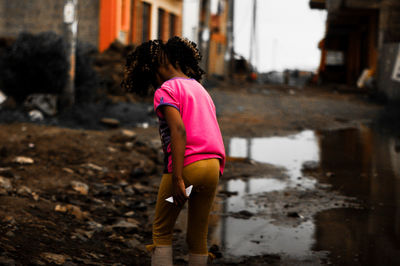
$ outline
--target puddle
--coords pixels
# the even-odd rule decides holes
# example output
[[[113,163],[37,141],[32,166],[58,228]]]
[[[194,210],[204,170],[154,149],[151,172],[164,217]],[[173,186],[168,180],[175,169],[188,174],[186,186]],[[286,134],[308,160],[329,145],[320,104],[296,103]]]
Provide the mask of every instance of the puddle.
[[[227,191],[236,192],[238,194],[216,202],[217,208],[226,214],[245,210],[254,213],[262,212],[266,207],[257,203],[245,196],[261,193],[284,190],[290,188],[297,187],[301,184],[302,189],[314,187],[316,181],[308,178],[297,179],[302,175],[301,170],[303,163],[307,161],[319,162],[319,149],[317,136],[313,131],[307,130],[296,134],[284,137],[256,138],[247,139],[243,138],[231,138],[229,144],[228,153],[230,157],[248,158],[258,162],[267,163],[285,168],[289,177],[288,179],[280,180],[272,178],[255,177],[253,178],[229,180],[222,184],[222,189]],[[280,226],[273,223],[273,219],[254,217],[246,220],[229,216],[225,217],[221,216],[215,226],[211,229],[210,242],[221,246],[226,256],[230,257],[245,256],[253,256],[267,253],[271,254],[278,253],[296,257],[310,254],[314,241],[313,234],[315,230],[313,221],[305,221],[297,226]]]
[[[304,131],[298,134],[286,137],[258,138],[249,139],[235,138],[230,139],[228,154],[233,157],[241,157],[285,167],[289,175],[289,180],[280,180],[269,178],[251,178],[244,180],[230,180],[220,184],[222,190],[237,191],[237,195],[216,201],[214,211],[211,216],[210,225],[209,243],[220,245],[225,257],[232,257],[279,253],[284,257],[305,257],[316,252],[329,252],[329,260],[336,265],[400,265],[400,191],[400,137],[384,136],[364,126],[357,129],[350,129],[322,132]],[[316,214],[314,219],[306,220],[292,226],[274,224],[272,216],[263,218],[255,216],[245,219],[234,218],[225,214],[245,210],[255,213],[262,212],[270,202],[266,202],[266,206],[256,205],[245,196],[263,192],[280,191],[298,186],[299,182],[305,188],[312,188],[319,183],[327,184],[344,196],[356,198],[364,203],[366,208],[362,210],[347,208],[330,209]],[[319,163],[324,174],[317,179],[297,178],[301,173],[301,166],[306,161],[315,161]]]
[[[318,139],[314,131],[306,130],[301,133],[283,137],[255,138],[246,139],[244,138],[232,138],[230,141],[228,154],[232,157],[248,158],[260,162],[272,164],[278,166],[285,167],[290,178],[290,182],[286,185],[294,187],[300,184],[305,188],[312,188],[315,184],[315,180],[305,178],[300,181],[298,177],[302,176],[301,169],[304,162],[309,161],[319,161],[319,152]]]

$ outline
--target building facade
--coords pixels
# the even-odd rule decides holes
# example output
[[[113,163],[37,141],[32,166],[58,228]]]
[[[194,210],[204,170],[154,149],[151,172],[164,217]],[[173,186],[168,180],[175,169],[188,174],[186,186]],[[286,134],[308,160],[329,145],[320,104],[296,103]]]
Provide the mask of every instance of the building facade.
[[[310,0],[310,8],[326,9],[328,13],[325,37],[319,44],[322,53],[319,74],[322,81],[341,83],[345,83],[351,86],[355,86],[364,72],[373,77],[378,90],[390,100],[400,100],[400,1],[396,0]]]
[[[116,38],[125,44],[137,44],[150,39],[160,38],[165,40],[174,35],[181,35],[183,0],[80,0],[78,3],[78,38],[83,41],[88,42],[96,46],[101,51],[105,50]],[[0,0],[0,36],[9,37],[16,37],[20,32],[25,31],[33,33],[37,33],[45,31],[53,31],[59,34],[63,34],[64,30],[63,16],[64,0]]]
[[[171,37],[177,35],[181,35],[182,31],[182,24],[183,0],[100,0],[100,29],[99,47],[100,51],[105,49],[116,39],[125,44],[138,44],[151,39],[159,39],[166,40]]]

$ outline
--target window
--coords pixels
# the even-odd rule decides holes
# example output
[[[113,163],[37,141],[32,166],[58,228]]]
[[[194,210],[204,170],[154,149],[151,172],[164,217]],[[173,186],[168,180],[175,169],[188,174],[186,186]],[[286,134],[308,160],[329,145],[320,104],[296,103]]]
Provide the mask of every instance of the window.
[[[175,36],[176,34],[176,16],[174,14],[170,14],[169,17],[169,30],[170,38]]]
[[[151,12],[150,14],[151,9],[151,5],[143,2],[142,11],[142,42],[148,41],[150,37],[150,18]]]
[[[164,24],[165,11],[163,9],[159,8],[158,11],[158,39],[163,39],[163,35],[165,31],[165,26],[164,28],[165,22]]]

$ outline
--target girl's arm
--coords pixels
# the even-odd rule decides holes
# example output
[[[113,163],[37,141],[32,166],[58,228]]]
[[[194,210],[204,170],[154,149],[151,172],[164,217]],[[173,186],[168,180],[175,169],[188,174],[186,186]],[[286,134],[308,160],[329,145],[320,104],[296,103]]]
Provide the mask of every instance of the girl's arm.
[[[186,194],[184,181],[182,177],[183,175],[183,168],[184,156],[186,144],[186,130],[179,112],[176,108],[169,106],[163,106],[161,110],[166,120],[170,130],[171,136],[172,162],[172,166],[173,170],[172,175],[172,196],[173,196],[175,205],[182,205],[188,198]]]

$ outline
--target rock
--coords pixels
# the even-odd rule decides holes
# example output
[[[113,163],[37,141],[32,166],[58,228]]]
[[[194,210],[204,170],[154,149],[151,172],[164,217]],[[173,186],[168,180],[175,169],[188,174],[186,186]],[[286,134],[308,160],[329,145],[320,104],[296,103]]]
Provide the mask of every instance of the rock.
[[[74,171],[72,169],[68,168],[65,168],[61,169],[65,172],[66,172],[70,174],[74,174]]]
[[[144,245],[138,240],[136,239],[128,239],[124,242],[125,244],[128,248],[140,248],[140,246]]]
[[[326,177],[333,177],[335,174],[331,172],[327,172],[325,173]]]
[[[139,178],[145,175],[145,171],[143,167],[137,167],[133,169],[130,174],[130,177],[134,179]]]
[[[109,140],[111,142],[116,143],[120,143],[133,142],[136,138],[137,135],[136,132],[129,130],[124,129],[124,130],[119,131],[118,133],[111,136]]]
[[[246,210],[242,210],[242,211],[236,213],[232,213],[231,216],[237,218],[244,219],[248,219],[254,215],[254,214]]]
[[[57,95],[51,94],[30,94],[26,99],[24,103],[24,107],[28,109],[37,109],[46,114],[46,115],[53,116],[57,113]]]
[[[87,195],[88,194],[89,186],[86,184],[82,182],[78,181],[71,181],[71,183],[70,184],[73,189],[83,195]]]
[[[35,192],[31,192],[33,193],[31,194],[33,199],[36,201],[40,200],[39,199],[39,195]]]
[[[287,217],[294,218],[301,218],[301,219],[304,217],[299,214],[300,213],[294,212],[288,212],[287,215]]]
[[[31,158],[22,156],[18,156],[12,161],[19,164],[22,164],[29,165],[34,163],[34,160]]]
[[[103,124],[109,127],[110,127],[114,128],[119,127],[120,123],[119,120],[112,118],[103,118],[99,121]]]
[[[121,220],[115,224],[114,224],[110,227],[114,230],[121,231],[125,233],[133,233],[137,232],[138,228],[140,224],[138,221],[132,218],[128,218],[125,220]]]
[[[0,188],[2,188],[7,191],[10,191],[12,189],[12,185],[11,180],[2,176],[0,176]]]
[[[124,216],[127,217],[131,217],[135,215],[135,212],[134,211],[131,211],[124,213]]]
[[[68,213],[74,216],[78,219],[81,220],[85,219],[89,217],[89,213],[80,209],[80,207],[70,204],[64,205],[66,206],[61,205],[57,204],[54,209],[55,211],[64,213]]]
[[[316,161],[307,161],[302,164],[302,170],[305,171],[314,171],[318,169],[319,167],[319,163]]]
[[[22,186],[18,188],[17,193],[18,195],[25,196],[30,196],[32,193],[31,189],[29,187],[25,186]]]
[[[8,195],[7,189],[6,191],[4,188],[0,188],[0,196],[4,196]]]
[[[107,146],[107,150],[111,153],[114,153],[118,151],[118,150],[110,146],[108,148]]]
[[[44,116],[41,111],[34,109],[36,110],[33,110],[29,111],[28,115],[29,115],[31,121],[42,121],[44,120]]]
[[[69,257],[69,256],[61,254],[57,254],[48,252],[44,252],[40,254],[40,257],[47,261],[49,263],[53,263],[57,265],[63,265]]]
[[[5,168],[0,167],[0,175],[4,177],[8,177],[10,178],[14,177],[14,174],[12,172],[10,167],[3,167]],[[1,153],[0,155],[1,157]]]
[[[102,172],[106,171],[105,170],[104,168],[95,164],[91,163],[86,163],[88,164],[84,164],[81,166],[91,170]]]
[[[64,206],[57,204],[54,209],[55,211],[64,213],[68,211],[67,210],[66,206]]]
[[[222,190],[217,193],[225,195],[228,197],[233,196],[237,196],[238,194],[238,192],[236,191],[232,191]]]
[[[0,256],[0,265],[5,266],[15,266],[16,264],[14,260],[13,259],[2,256]]]

